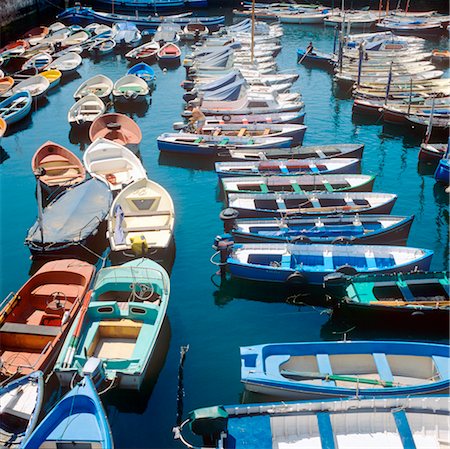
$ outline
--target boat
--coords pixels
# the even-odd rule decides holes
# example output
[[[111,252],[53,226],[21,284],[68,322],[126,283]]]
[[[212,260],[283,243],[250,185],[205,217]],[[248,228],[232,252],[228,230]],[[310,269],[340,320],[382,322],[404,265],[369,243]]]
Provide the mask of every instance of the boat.
[[[450,183],[450,161],[448,152],[448,148],[446,153],[439,162],[436,170],[434,174],[434,176],[435,180],[443,184],[448,186]]]
[[[28,232],[25,242],[33,257],[55,257],[84,251],[91,252],[85,248],[95,245],[95,238],[99,227],[108,214],[112,201],[112,193],[105,183],[93,178],[67,189],[44,209],[40,216]]]
[[[315,174],[356,174],[360,172],[360,160],[353,158],[320,159],[314,158],[315,159],[265,160],[233,161],[229,162],[215,162],[215,170],[219,177],[268,176],[273,176]]]
[[[24,375],[30,374],[34,371],[39,370],[46,374],[50,371],[62,345],[65,336],[85,297],[95,270],[94,266],[76,259],[67,259],[63,260],[54,260],[45,264],[32,276],[25,283],[16,294],[12,293],[7,297],[1,310],[0,329],[2,344],[1,352],[2,364],[0,371],[3,378],[19,374]]]
[[[89,130],[89,137],[92,143],[93,142],[100,138],[108,139],[124,146],[129,146],[132,150],[142,141],[142,133],[139,127],[134,120],[125,115],[117,113],[102,114],[94,120]]]
[[[0,387],[0,411],[2,418],[0,422],[0,443],[5,447],[22,447],[22,443],[26,442],[32,432],[37,424],[43,403],[44,391],[44,386],[43,373],[40,371],[35,371],[30,374],[11,381]]]
[[[0,56],[3,58],[11,57],[20,56],[28,49],[30,45],[26,40],[20,39],[15,41],[11,42],[0,49]]]
[[[61,75],[69,74],[75,72],[82,63],[82,59],[80,55],[74,52],[69,52],[54,60],[50,63],[48,67],[49,69],[58,70],[63,74]]]
[[[244,244],[235,244],[225,250],[228,254],[226,267],[233,277],[264,282],[273,282],[293,284],[300,286],[309,285],[323,285],[325,275],[332,273],[342,275],[397,273],[406,273],[419,270],[429,270],[433,254],[432,250],[400,246],[370,245],[344,245],[310,244],[299,245],[284,243],[267,243],[261,244],[248,243]]]
[[[105,103],[98,97],[94,94],[89,94],[82,97],[69,109],[68,114],[68,121],[71,126],[76,126],[89,125],[93,122],[105,112],[106,108]]]
[[[209,407],[192,411],[181,425],[175,428],[176,436],[188,447],[193,447],[182,432],[183,427],[188,425],[191,432],[202,437],[204,447],[220,449],[230,449],[238,447],[252,447],[257,438],[259,448],[288,447],[313,448],[334,448],[349,444],[358,447],[363,444],[365,448],[406,448],[409,443],[411,447],[439,447],[442,441],[446,441],[450,432],[448,417],[450,413],[448,397],[444,396],[430,397],[358,398],[336,400],[246,404]]]
[[[127,53],[125,55],[126,58],[131,61],[135,61],[139,62],[144,60],[147,61],[156,59],[156,55],[160,48],[159,42],[154,41],[150,41],[136,48],[131,50]]]
[[[21,448],[30,449],[46,447],[83,446],[101,449],[113,449],[114,445],[111,432],[105,411],[100,400],[93,381],[90,377],[85,377],[58,402],[46,415]]]
[[[396,396],[410,396],[447,395],[450,388],[450,346],[442,344],[420,343],[409,341],[331,341],[329,342],[308,342],[276,343],[241,347],[241,380],[247,391],[259,393],[280,399],[295,400],[319,400],[360,396],[364,397],[385,398]]]
[[[4,136],[7,130],[7,124],[5,120],[1,117],[0,118],[0,143],[3,136]]]
[[[117,80],[114,84],[112,93],[115,101],[121,101],[119,100],[128,101],[134,100],[132,101],[144,100],[149,93],[149,89],[146,81],[139,77],[135,75],[125,75]]]
[[[75,100],[77,100],[89,94],[94,94],[103,100],[107,100],[112,92],[113,86],[113,82],[107,77],[103,75],[95,75],[82,83],[73,95]]]
[[[362,325],[366,328],[380,327],[395,329],[407,329],[414,330],[419,327],[425,331],[439,333],[446,337],[448,333],[449,323],[449,278],[447,272],[412,272],[407,274],[369,275],[352,277],[337,275],[330,275],[324,279],[324,283],[329,303],[333,308],[333,318],[344,320],[348,323]]]
[[[434,49],[432,52],[432,62],[436,64],[445,65],[449,65],[450,63],[450,51],[448,50],[442,50]]]
[[[179,33],[181,32],[181,27],[177,24],[166,21],[159,26],[153,36],[153,40],[159,43],[161,48],[165,43],[177,43],[180,39]]]
[[[132,66],[127,72],[127,75],[133,75],[137,76],[145,81],[150,88],[154,86],[156,80],[156,76],[154,70],[147,64],[142,62]]]
[[[448,144],[438,143],[432,143],[434,144],[426,143],[422,143],[420,147],[419,157],[419,161],[424,162],[439,162],[445,154],[448,148]]]
[[[139,390],[143,383],[146,372],[153,357],[159,355],[155,353],[155,348],[166,314],[170,293],[170,283],[169,276],[163,267],[148,258],[140,258],[121,265],[101,269],[96,279],[92,292],[91,302],[74,322],[56,363],[54,370],[61,384],[69,385],[73,377],[88,371],[92,372],[93,376],[103,378],[110,388],[114,386],[122,389]]]
[[[90,39],[91,38],[91,34],[87,31],[83,29],[82,30],[75,32],[71,34],[61,42],[62,47],[64,48],[73,46],[77,46],[84,43]]]
[[[181,51],[178,46],[170,42],[165,44],[157,51],[157,57],[159,61],[164,62],[179,62],[181,54]]]
[[[293,124],[271,124],[267,123],[239,124],[222,123],[220,124],[214,121],[205,120],[203,125],[203,123],[196,127],[194,132],[200,134],[226,137],[230,136],[243,137],[264,137],[271,138],[275,137],[292,139],[292,145],[301,145],[306,131],[307,127],[303,125]],[[184,131],[189,132],[189,127],[184,127]]]
[[[342,192],[334,193],[322,192],[290,193],[278,192],[260,194],[232,193],[228,195],[228,206],[238,211],[241,218],[262,217],[302,216],[306,215],[313,216],[320,216],[334,214],[353,214],[357,213],[368,214],[390,214],[397,197],[393,194],[362,192]]]
[[[55,192],[59,193],[66,188],[76,185],[84,181],[86,177],[86,171],[80,160],[70,151],[64,147],[51,141],[47,141],[38,148],[33,157],[31,163],[31,167],[34,174],[39,173],[39,180],[48,197]]]
[[[14,86],[11,90],[7,92],[7,95],[13,95],[19,93],[28,92],[33,98],[37,99],[43,97],[46,93],[50,87],[50,83],[48,79],[40,75],[35,75],[25,79]]]
[[[95,39],[91,45],[87,48],[87,51],[99,56],[100,55],[105,55],[113,52],[117,44],[115,40],[112,38],[108,38],[104,39]]]
[[[74,6],[76,7],[67,8],[57,16],[59,19],[68,20],[74,22],[86,21],[87,22],[96,22],[109,25],[111,26],[118,21],[131,22],[140,28],[146,29],[155,30],[166,20],[170,22],[178,24],[180,26],[184,26],[191,22],[199,22],[207,26],[212,31],[216,31],[220,26],[224,24],[225,20],[224,16],[196,17],[194,18],[187,15],[165,16],[147,16],[125,15],[121,14],[96,11],[89,7]],[[135,3],[132,8],[135,13]],[[112,6],[108,3],[108,7]]]
[[[148,179],[144,178],[134,182],[122,190],[114,201],[108,219],[108,229],[107,234],[112,252],[120,252],[124,254],[144,254],[149,253],[153,259],[158,258],[163,259],[172,242],[175,213],[172,199],[167,191],[160,185]]]
[[[375,176],[353,174],[309,175],[301,174],[303,175],[270,176],[227,177],[222,178],[222,188],[225,196],[231,193],[249,193],[258,194],[282,192],[285,193],[301,193],[307,191],[315,191],[336,192],[347,191],[372,192]]]
[[[99,138],[92,143],[85,151],[83,157],[83,162],[88,172],[94,177],[102,181],[113,191],[118,191],[134,181],[147,177],[147,174],[140,160],[129,149],[122,145],[113,141],[103,138]]]
[[[133,47],[139,44],[142,38],[141,33],[138,29],[134,23],[126,22],[117,22],[117,19],[112,28],[114,35],[114,39],[119,46],[128,47]]]
[[[297,62],[300,63],[309,64],[313,66],[323,67],[327,69],[332,69],[336,62],[335,55],[328,53],[321,52],[317,50],[311,50],[299,48],[297,51]]]
[[[0,118],[4,119],[4,120],[8,126],[21,120],[27,116],[30,113],[32,105],[32,98],[31,94],[27,91],[15,93],[4,100],[0,104]]]
[[[25,33],[23,36],[24,40],[25,38],[31,46],[34,46],[38,44],[48,35],[49,31],[48,27],[42,26],[38,26],[34,28],[33,28]]]
[[[45,68],[51,63],[53,59],[51,55],[47,53],[43,52],[41,52],[28,59],[22,66],[22,70],[25,70],[31,68],[35,68],[39,71],[41,71]]]
[[[4,76],[0,78],[0,97],[6,96],[4,95],[8,93],[8,91],[13,87],[14,83],[14,79],[12,77],[8,76]]]
[[[233,240],[237,243],[314,243],[337,244],[374,244],[404,246],[407,241],[414,217],[410,216],[374,215],[345,215],[327,216],[314,218],[308,217],[273,219],[275,218],[255,219],[235,219],[230,210],[224,210],[221,217],[224,221],[226,230],[230,233]],[[230,226],[226,225],[231,220]]]
[[[225,152],[218,154],[225,159],[240,160],[255,160],[278,159],[330,159],[335,158],[362,159],[364,144],[331,144],[327,145],[307,146],[294,147],[287,149],[252,150],[237,150],[231,149]]]
[[[200,23],[188,23],[183,29],[183,31],[180,36],[182,40],[191,41],[195,41],[200,39],[208,35],[209,31],[208,27]]]
[[[163,133],[157,139],[158,149],[162,152],[173,152],[189,154],[210,155],[214,155],[218,152],[229,147],[240,149],[251,148],[255,149],[272,148],[276,147],[281,148],[285,148],[291,146],[292,138],[260,137],[215,136],[214,135],[185,133],[179,133]]]
[[[394,21],[390,19],[385,19],[380,22],[376,24],[377,29],[383,31],[390,31],[398,35],[407,36],[438,36],[442,34],[444,30],[441,22],[432,22],[420,21],[410,22],[398,21]]]
[[[58,70],[51,69],[43,71],[39,75],[45,78],[49,81],[49,89],[51,89],[59,85],[62,75],[62,73]]]

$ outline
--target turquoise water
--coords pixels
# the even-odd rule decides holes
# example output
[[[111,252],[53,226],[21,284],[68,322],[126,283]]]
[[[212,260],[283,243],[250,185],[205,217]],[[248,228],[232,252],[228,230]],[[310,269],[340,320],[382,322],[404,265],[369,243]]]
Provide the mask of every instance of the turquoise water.
[[[303,304],[302,298],[288,299],[289,293],[276,288],[261,288],[253,284],[233,281],[219,289],[215,268],[209,261],[213,239],[223,229],[218,215],[223,206],[217,198],[217,177],[208,164],[186,157],[161,157],[157,149],[156,138],[162,132],[171,131],[172,123],[181,119],[183,89],[179,86],[186,72],[183,67],[163,73],[156,64],[157,86],[147,111],[131,114],[142,129],[143,139],[140,150],[149,178],[162,184],[172,196],[176,209],[176,257],[171,278],[171,297],[168,312],[170,327],[161,350],[161,359],[165,354],[164,345],[169,345],[164,365],[156,379],[150,379],[147,395],[119,394],[104,398],[117,448],[158,448],[181,447],[172,438],[171,429],[175,423],[179,347],[189,343],[184,374],[184,411],[208,405],[236,403],[241,400],[239,346],[271,342],[340,339],[346,323],[332,323],[327,309]],[[397,193],[399,197],[392,213],[400,215],[415,214],[409,245],[435,250],[432,269],[444,270],[448,263],[448,199],[442,186],[436,185],[432,175],[433,169],[417,165],[420,137],[404,133],[400,128],[358,124],[352,121],[350,100],[334,98],[332,77],[327,72],[296,65],[296,49],[313,41],[316,48],[327,51],[332,49],[333,31],[322,27],[284,26],[283,51],[277,58],[280,69],[297,69],[301,77],[291,90],[302,92],[306,108],[306,144],[362,142],[366,145],[362,173],[377,175],[374,191]],[[1,207],[1,297],[17,289],[26,281],[31,265],[28,249],[23,245],[27,230],[36,218],[35,183],[29,164],[35,151],[45,140],[52,140],[65,146],[81,157],[86,144],[77,142],[83,137],[70,132],[66,113],[73,103],[72,94],[83,79],[101,73],[115,80],[127,72],[127,61],[119,55],[109,55],[100,61],[85,59],[79,72],[81,77],[61,86],[48,96],[48,102],[42,106],[12,134],[1,140],[8,157],[0,167]],[[410,334],[389,334],[382,330],[369,333],[360,328],[349,332],[349,338],[392,338],[427,339],[419,330]],[[183,46],[183,55],[189,49]]]

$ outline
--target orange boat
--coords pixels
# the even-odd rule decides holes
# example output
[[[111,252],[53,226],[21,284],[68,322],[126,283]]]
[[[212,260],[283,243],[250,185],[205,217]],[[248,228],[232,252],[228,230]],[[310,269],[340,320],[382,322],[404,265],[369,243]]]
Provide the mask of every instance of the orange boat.
[[[7,127],[6,121],[2,118],[0,116],[0,141],[6,131]]]
[[[142,139],[142,134],[140,129],[134,120],[125,115],[117,113],[103,114],[94,120],[89,130],[89,137],[92,142],[99,138],[104,138],[118,143],[122,145],[138,145]]]
[[[4,378],[13,376],[17,374],[25,375],[37,370],[47,373],[51,368],[58,354],[65,337],[82,303],[87,303],[90,295],[88,289],[95,270],[95,266],[76,259],[66,259],[48,262],[39,269],[6,304],[0,313],[0,336],[1,346],[0,353],[1,361],[0,376]]]
[[[21,39],[18,40],[10,43],[0,49],[0,54],[3,53],[19,56],[24,53],[26,49],[30,47],[29,43],[25,40]]]
[[[432,60],[434,63],[441,64],[449,64],[450,62],[450,51],[448,50],[442,50],[434,49],[432,52]]]
[[[5,76],[5,77],[0,78],[0,97],[2,96],[12,88],[14,84],[14,80],[13,78],[9,76]]]
[[[160,61],[169,62],[173,61],[171,62],[179,61],[181,55],[181,51],[178,46],[172,43],[165,43],[167,44],[163,45],[157,53],[157,56]]]
[[[25,33],[23,37],[29,41],[30,45],[35,45],[39,43],[45,37],[49,34],[49,30],[48,27],[42,26],[38,26],[34,28],[33,28]]]
[[[44,168],[44,174],[39,178],[48,193],[59,188],[72,186],[85,180],[86,172],[82,162],[70,151],[64,147],[51,141],[47,141],[37,150],[32,159],[32,167],[33,173]]]

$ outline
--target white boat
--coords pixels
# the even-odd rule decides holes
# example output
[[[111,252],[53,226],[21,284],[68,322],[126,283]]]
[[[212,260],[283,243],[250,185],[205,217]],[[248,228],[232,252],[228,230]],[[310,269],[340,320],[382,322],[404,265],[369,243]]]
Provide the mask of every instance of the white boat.
[[[142,37],[140,32],[135,25],[129,22],[120,22],[113,24],[112,29],[114,34],[114,38],[117,44],[132,47],[138,45]]]
[[[91,35],[88,31],[82,30],[68,36],[62,43],[63,46],[66,47],[79,45],[87,41],[91,36]]]
[[[66,27],[63,23],[59,22],[56,22],[48,26],[49,31],[50,33],[54,33],[63,29],[66,29]]]
[[[166,251],[172,242],[175,214],[173,202],[168,192],[160,185],[148,179],[144,178],[129,185],[120,192],[114,201],[108,219],[108,228],[107,235],[109,239],[111,250],[115,252],[122,251],[131,252],[134,241],[145,242],[150,252],[157,251]]]
[[[181,39],[190,41],[194,41],[206,36],[209,34],[209,29],[204,25],[200,23],[188,23],[183,29],[183,31],[181,35]]]
[[[41,71],[52,62],[53,58],[50,54],[44,52],[40,52],[29,59],[22,65],[22,70],[24,70],[34,68],[38,70],[39,71]]]
[[[97,75],[91,78],[90,78],[81,84],[72,97],[77,100],[89,94],[94,94],[98,97],[106,100],[110,95],[112,91],[113,87],[113,82],[107,77],[103,75]]]
[[[117,44],[115,40],[112,38],[109,38],[105,39],[97,39],[87,48],[88,52],[98,53],[103,55],[106,54],[111,53],[115,48]]]
[[[104,113],[106,109],[104,102],[94,94],[89,94],[79,99],[69,110],[68,115],[68,120],[71,126],[78,125],[90,124],[98,117]]]
[[[50,83],[48,79],[40,75],[35,75],[20,82],[7,92],[7,96],[10,96],[20,92],[28,91],[33,98],[38,98],[42,97],[46,93],[50,86]]]
[[[145,60],[149,59],[156,58],[156,55],[160,48],[159,42],[152,41],[144,44],[136,48],[131,50],[125,54],[125,58],[129,60],[137,60],[135,61]]]
[[[141,78],[135,75],[125,75],[115,82],[113,89],[113,95],[115,100],[137,100],[144,99],[149,92],[148,84]]]
[[[69,52],[64,55],[58,58],[51,62],[48,68],[51,69],[59,70],[63,75],[75,72],[82,63],[82,57],[77,53],[73,52]]]
[[[45,43],[47,44],[48,43],[52,44],[61,43],[72,34],[71,30],[65,27],[62,28],[55,31],[51,31],[50,34],[45,37],[41,42],[41,44]]]
[[[86,150],[83,157],[83,162],[88,172],[94,177],[106,183],[112,191],[117,191],[136,180],[146,178],[147,174],[140,160],[126,147],[107,139],[99,138],[90,145]]]
[[[344,22],[345,26],[353,29],[358,28],[368,29],[375,25],[375,24],[379,17],[369,13],[350,13],[346,12],[345,14],[340,13],[335,15],[331,15],[324,19],[325,26],[339,26]]]

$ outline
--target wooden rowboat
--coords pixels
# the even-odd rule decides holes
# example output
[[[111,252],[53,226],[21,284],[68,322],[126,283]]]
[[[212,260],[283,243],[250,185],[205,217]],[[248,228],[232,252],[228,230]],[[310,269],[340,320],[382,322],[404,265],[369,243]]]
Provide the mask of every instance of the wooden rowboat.
[[[38,75],[34,75],[22,81],[13,87],[8,93],[9,95],[13,95],[17,93],[28,92],[34,98],[39,98],[45,95],[51,85],[48,79],[42,76]]]
[[[160,61],[167,62],[175,62],[180,60],[181,52],[181,51],[178,46],[172,43],[167,43],[161,47],[157,52],[157,57]]]
[[[4,101],[0,102],[0,118],[3,118],[8,125],[10,125],[21,120],[29,114],[31,110],[32,104],[32,98],[28,90],[23,92],[18,92],[5,99]]]
[[[14,80],[12,77],[8,76],[0,78],[0,97],[5,96],[6,93],[12,88],[14,84]]]
[[[2,348],[0,352],[2,359],[1,375],[10,376],[18,373],[29,374],[37,369],[46,373],[50,370],[62,345],[64,338],[84,299],[96,268],[90,264],[74,259],[49,261],[39,269],[21,288],[15,295],[10,295],[0,315],[0,333],[2,340]]]
[[[117,113],[102,114],[94,120],[89,130],[89,139],[93,142],[99,138],[104,138],[118,143],[125,146],[130,145],[138,145],[142,139],[142,133],[139,127],[134,120],[125,115]]]
[[[113,86],[113,82],[107,77],[103,75],[96,75],[82,83],[76,91],[73,96],[77,100],[89,94],[94,94],[98,97],[105,100],[110,96]]]
[[[40,26],[33,28],[24,34],[23,36],[29,43],[32,46],[39,44],[48,34],[49,33],[49,29],[47,27],[43,26]]]
[[[1,140],[1,139],[4,135],[6,132],[7,128],[7,124],[5,120],[1,117],[0,118],[0,142]]]
[[[96,119],[104,113],[106,109],[105,103],[99,98],[93,94],[89,94],[79,99],[69,110],[68,113],[68,120],[71,126],[81,126],[92,123]]]
[[[44,77],[45,78],[49,81],[49,89],[51,89],[59,85],[62,75],[62,74],[59,70],[55,70],[53,69],[51,70],[46,70],[42,72],[41,72],[40,76]]]

